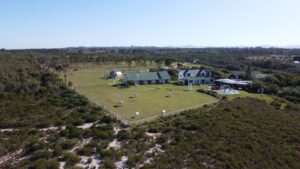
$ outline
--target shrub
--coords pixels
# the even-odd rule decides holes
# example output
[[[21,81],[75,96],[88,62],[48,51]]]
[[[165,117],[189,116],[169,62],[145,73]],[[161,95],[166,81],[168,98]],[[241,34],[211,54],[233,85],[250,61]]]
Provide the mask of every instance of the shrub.
[[[67,131],[62,130],[60,134],[66,136],[70,138],[77,138],[81,136],[82,133],[80,128],[79,130],[77,127],[76,127],[72,125],[68,125],[65,130]]]
[[[109,159],[115,161],[117,161],[121,159],[121,152],[113,149],[106,149],[101,151],[99,152],[101,153],[99,153],[103,159]]]
[[[103,116],[103,118],[102,118],[100,123],[105,123],[109,124],[113,122],[113,118],[109,116],[105,115],[107,116]]]
[[[130,155],[128,156],[128,160],[126,164],[131,168],[133,168],[135,165],[136,164],[142,159],[142,155],[138,154],[134,155]]]
[[[158,131],[158,127],[156,126],[150,126],[150,128],[148,130],[149,133],[157,133]]]
[[[281,101],[277,99],[274,99],[271,104],[272,105],[276,107],[281,107]]]
[[[78,155],[68,152],[63,152],[63,157],[66,162],[66,163],[68,166],[72,166],[79,162],[80,161],[80,157]]]
[[[104,163],[104,168],[111,169],[115,169],[116,167],[113,161],[109,159],[105,160],[104,159],[103,165]]]
[[[33,168],[36,169],[58,169],[59,167],[59,163],[57,161],[53,160],[40,159],[36,161],[33,164]]]
[[[59,144],[58,144],[56,145],[55,145],[53,154],[55,155],[53,156],[58,156],[62,155],[63,151],[63,150]]]
[[[28,146],[27,147],[27,151],[30,152],[28,153],[33,152],[46,147],[47,146],[45,142],[39,140],[35,140],[31,142],[30,142]]]
[[[135,85],[135,81],[129,80],[128,82],[127,80],[127,85],[131,86]]]
[[[112,131],[104,130],[95,129],[94,131],[93,129],[93,133],[96,138],[103,139],[108,139],[112,138],[114,134],[113,133]]]
[[[93,115],[89,115],[86,119],[85,122],[88,123],[94,122],[98,120],[100,117],[100,115],[95,114],[91,114]]]
[[[73,86],[73,82],[72,81],[68,81],[68,85],[69,87]]]
[[[92,162],[92,158],[88,158],[87,163],[91,164],[90,163]]]
[[[93,153],[93,147],[88,147],[86,146],[82,148],[77,151],[78,154],[80,155],[91,156]]]
[[[131,136],[130,137],[130,132],[126,130],[121,130],[117,135],[118,140],[120,140],[120,141],[129,139]]]
[[[52,154],[53,153],[48,150],[39,150],[35,152],[34,152],[32,156],[32,159],[36,160],[39,159],[44,158],[42,159],[47,159],[51,158]]]
[[[203,93],[217,98],[221,98],[221,97],[217,92],[209,90],[200,89],[196,90],[201,93]]]
[[[62,149],[65,150],[70,149],[75,146],[75,145],[77,141],[73,139],[67,139],[59,143]]]

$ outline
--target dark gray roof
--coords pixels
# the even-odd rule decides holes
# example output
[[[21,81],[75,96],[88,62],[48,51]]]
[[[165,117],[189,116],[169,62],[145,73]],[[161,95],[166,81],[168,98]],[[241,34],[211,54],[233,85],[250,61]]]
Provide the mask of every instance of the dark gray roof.
[[[196,77],[198,75],[199,71],[199,69],[192,69],[190,70],[186,70],[184,74],[186,76],[188,74],[190,74],[191,77]]]
[[[138,79],[138,73],[136,72],[128,72],[125,74],[125,78],[130,81],[137,81]]]
[[[159,78],[157,72],[139,72],[141,73],[137,73],[138,79],[139,80],[159,80]]]
[[[159,72],[127,72],[125,75],[125,79],[130,81],[147,80],[160,80],[158,79],[170,80],[170,77],[167,71],[161,71]]]
[[[206,72],[206,76],[205,77],[211,77],[209,76],[211,76],[211,72],[207,71],[204,69],[191,69],[189,70],[182,70],[184,71],[183,75],[184,73],[184,78],[190,77],[204,77],[204,76],[201,75],[201,72],[204,71]],[[190,74],[189,76],[187,75]]]
[[[171,79],[167,71],[159,71],[158,74],[160,78],[166,80],[170,80]]]

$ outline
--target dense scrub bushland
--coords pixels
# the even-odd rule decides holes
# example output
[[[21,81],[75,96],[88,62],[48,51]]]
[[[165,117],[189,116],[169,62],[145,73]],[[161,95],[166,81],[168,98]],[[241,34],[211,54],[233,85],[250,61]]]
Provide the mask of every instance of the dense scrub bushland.
[[[294,109],[278,110],[273,106],[261,101],[249,98],[239,98],[232,101],[224,101],[215,107],[183,112],[182,114],[171,117],[167,117],[152,123],[147,126],[143,125],[148,132],[162,133],[156,142],[161,145],[165,152],[152,157],[154,163],[144,166],[146,168],[299,168],[300,164],[299,160],[300,156],[300,114],[299,109]]]
[[[102,109],[91,105],[85,97],[79,95],[74,91],[69,89],[63,81],[57,77],[58,75],[46,69],[42,69],[37,63],[22,61],[24,62],[16,62],[12,61],[10,62],[1,62],[0,65],[0,122],[0,128],[19,127],[47,127],[51,125],[59,126],[68,124],[79,125],[85,122],[91,122],[100,118]]]

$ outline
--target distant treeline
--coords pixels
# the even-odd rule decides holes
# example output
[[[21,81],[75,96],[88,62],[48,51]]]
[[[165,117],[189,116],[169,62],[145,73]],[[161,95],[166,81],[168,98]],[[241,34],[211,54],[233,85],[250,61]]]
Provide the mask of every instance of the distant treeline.
[[[49,65],[66,64],[89,62],[112,62],[136,60],[171,61],[177,61],[203,64],[220,68],[226,68],[232,70],[238,70],[243,69],[248,65],[259,68],[280,70],[284,69],[290,72],[300,74],[300,68],[291,62],[284,60],[271,59],[265,60],[257,60],[249,59],[249,57],[256,56],[282,56],[283,58],[296,57],[300,56],[300,49],[267,48],[259,48],[261,47],[253,48],[176,48],[138,47],[132,47],[124,48],[120,47],[104,48],[86,48],[81,47],[77,48],[49,49],[38,49],[16,50],[6,50],[2,49],[0,52],[0,60],[4,61],[12,56],[16,59],[23,59],[25,58],[31,60],[35,59],[41,63]]]

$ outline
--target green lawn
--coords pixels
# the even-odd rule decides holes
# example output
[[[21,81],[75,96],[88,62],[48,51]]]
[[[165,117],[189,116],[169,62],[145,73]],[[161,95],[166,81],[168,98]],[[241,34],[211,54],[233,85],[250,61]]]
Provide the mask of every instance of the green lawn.
[[[115,83],[120,83],[121,81],[108,79],[104,78],[114,66],[113,64],[99,65],[88,65],[85,64],[81,65],[77,65],[78,71],[71,70],[67,72],[67,80],[73,82],[73,87],[80,93],[86,96],[94,102],[107,108],[115,112],[123,118],[132,122],[147,118],[150,118],[159,115],[164,110],[169,113],[185,109],[192,107],[209,103],[216,101],[216,98],[195,91],[199,88],[207,89],[207,86],[193,86],[193,91],[187,91],[187,86],[179,86],[171,84],[155,85],[142,85],[137,87],[135,86],[128,88],[122,88],[111,86]],[[250,97],[266,101],[266,102],[270,103],[274,100],[271,96],[263,94],[254,94],[243,91],[238,91],[241,93],[237,95],[227,95],[230,100],[237,97]],[[118,67],[123,71],[128,71],[128,66],[123,62],[118,64]],[[124,103],[123,107],[115,107],[118,101],[122,100]],[[144,69],[132,64],[131,70],[135,70]],[[133,93],[137,93],[137,98],[129,98]],[[173,95],[172,97],[166,97],[169,91],[171,91]],[[147,68],[155,66],[147,64]],[[139,111],[139,116],[134,114]]]
[[[81,68],[77,71],[71,70],[67,73],[67,79],[73,82],[73,86],[77,91],[86,96],[96,103],[100,104],[117,113],[125,119],[131,121],[135,121],[155,116],[160,114],[162,110],[166,110],[166,113],[168,113],[187,108],[216,101],[215,98],[208,95],[197,92],[198,86],[193,86],[193,91],[187,91],[187,86],[179,86],[170,84],[156,85],[142,85],[138,87],[122,88],[112,86],[113,80],[104,79],[103,76],[106,75],[111,68],[97,68]],[[123,107],[115,107],[116,103],[121,99],[124,103]],[[173,97],[166,97],[170,89],[173,94]],[[133,93],[137,93],[137,98],[129,98]],[[134,114],[139,111],[139,116]]]
[[[270,104],[273,100],[273,97],[269,95],[263,94],[249,93],[245,91],[241,90],[238,90],[240,94],[234,95],[225,95],[231,100],[238,97],[249,97],[261,100],[263,100]]]

